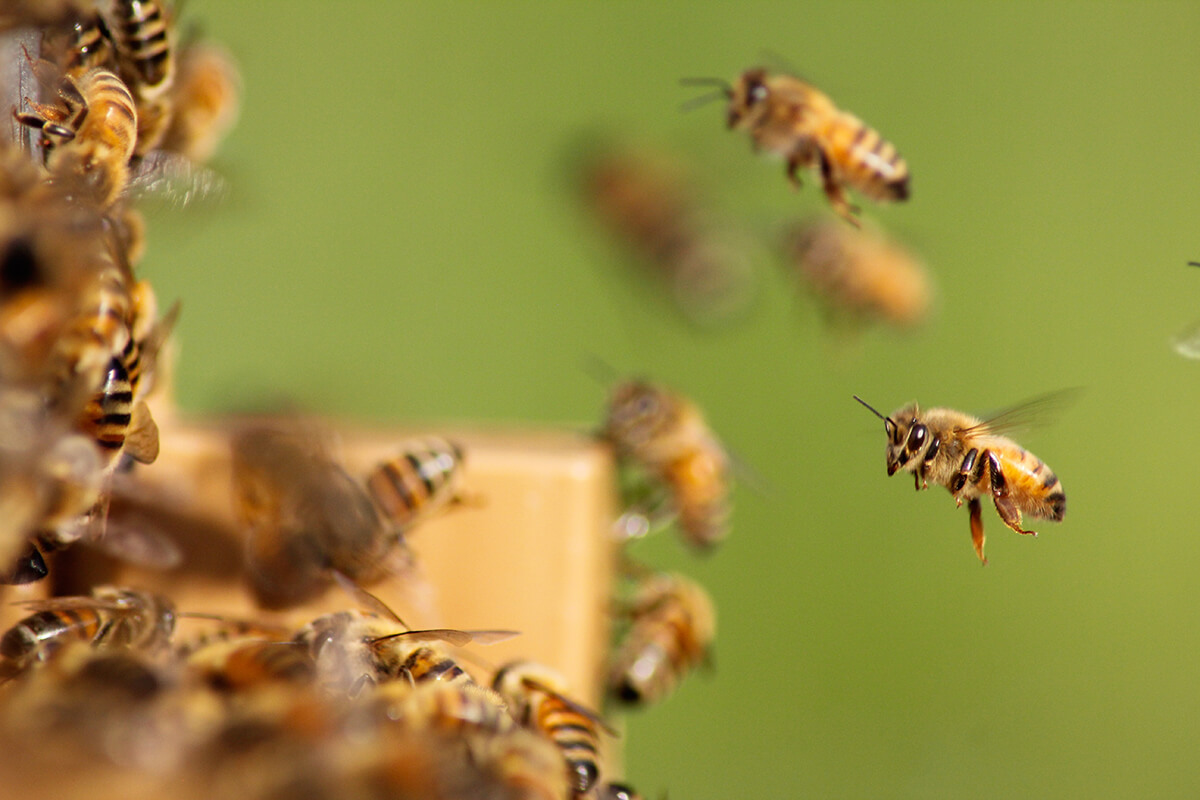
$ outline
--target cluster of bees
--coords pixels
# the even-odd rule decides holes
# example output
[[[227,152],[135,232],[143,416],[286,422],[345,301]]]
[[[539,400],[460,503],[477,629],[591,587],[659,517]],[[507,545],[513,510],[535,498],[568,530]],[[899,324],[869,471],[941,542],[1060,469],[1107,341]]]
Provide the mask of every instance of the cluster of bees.
[[[555,669],[523,659],[485,667],[463,665],[458,648],[501,641],[518,633],[504,630],[413,629],[366,587],[407,572],[414,561],[405,538],[421,521],[472,500],[461,488],[463,448],[433,437],[406,444],[360,480],[342,467],[321,427],[294,418],[230,422],[220,436],[228,445],[234,507],[248,591],[264,615],[244,617],[176,606],[169,593],[101,583],[85,594],[45,590],[17,602],[25,614],[0,636],[0,780],[49,796],[285,797],[635,798],[604,763],[605,737],[616,734]],[[152,0],[102,2],[10,3],[0,10],[0,29],[21,47],[16,72],[34,88],[12,108],[12,134],[0,153],[0,556],[9,585],[59,587],[57,552],[79,542],[140,566],[187,569],[168,500],[139,493],[139,476],[159,455],[159,428],[147,401],[165,369],[162,357],[180,305],[160,316],[151,285],[138,277],[146,228],[135,203],[150,194],[183,204],[220,190],[222,181],[205,166],[236,116],[240,79],[229,56],[214,44],[181,38],[170,8]],[[655,387],[630,383],[617,391],[604,434],[663,494],[655,515],[673,518],[697,547],[712,547],[724,534],[728,513],[724,455],[713,439],[693,446],[704,425],[691,405]],[[629,602],[617,602],[622,631],[605,676],[607,695],[628,706],[659,702],[707,653],[715,629],[711,599],[686,577],[632,569]],[[298,609],[331,589],[347,592],[346,608],[288,625],[268,613]]]
[[[118,586],[22,601],[28,613],[0,636],[0,781],[38,771],[56,796],[281,797],[626,798],[637,795],[613,777],[602,754],[611,728],[553,668],[526,660],[471,668],[457,649],[516,636],[508,630],[413,629],[367,588],[413,564],[405,537],[424,520],[470,501],[461,486],[463,448],[443,438],[409,442],[362,479],[349,474],[313,425],[277,419],[230,425],[232,492],[250,592],[260,610],[294,610],[338,585],[347,593],[349,608],[312,617],[301,626],[180,608],[165,594]],[[8,4],[0,12],[0,27],[22,44],[19,69],[37,89],[12,110],[13,136],[0,148],[0,560],[7,584],[35,584],[51,571],[46,554],[82,541],[136,562],[175,567],[182,557],[142,517],[122,512],[137,502],[134,476],[159,456],[159,430],[148,403],[179,306],[160,316],[150,283],[137,277],[146,227],[134,204],[143,194],[164,194],[183,203],[218,190],[221,182],[205,165],[236,116],[240,81],[225,51],[199,40],[181,43],[170,9],[153,0]],[[802,168],[815,169],[839,221],[806,223],[788,232],[784,251],[832,308],[901,325],[917,324],[928,310],[929,286],[919,262],[877,232],[863,232],[847,190],[881,201],[909,198],[908,166],[883,137],[801,80],[754,68],[732,83],[709,81],[728,102],[728,127],[748,131],[756,147],[782,156],[794,185]],[[631,379],[614,387],[600,437],[611,445],[626,476],[630,508],[617,525],[627,538],[670,523],[697,552],[712,551],[729,532],[730,459],[694,404],[662,386]],[[590,161],[584,186],[596,213],[672,287],[676,301],[701,318],[735,309],[749,296],[740,247],[707,222],[687,186],[635,156],[612,151]],[[886,417],[860,401],[885,422],[888,473],[912,471],[918,490],[939,483],[968,506],[975,551],[984,559],[980,498],[989,494],[1005,525],[1023,534],[1022,514],[1059,521],[1066,507],[1061,484],[1045,464],[1001,434],[1048,401],[1022,406],[987,420],[911,404]],[[717,627],[712,599],[696,581],[625,562],[614,609],[618,632],[603,682],[608,700],[634,706],[658,703],[709,656]]]
[[[861,322],[875,319],[904,329],[923,321],[930,307],[931,288],[924,268],[914,256],[878,231],[863,231],[858,208],[849,201],[849,189],[875,201],[906,201],[910,195],[910,171],[894,145],[856,116],[837,107],[825,93],[794,76],[753,67],[732,83],[717,78],[685,79],[684,85],[713,86],[714,91],[689,103],[689,107],[725,98],[727,127],[747,133],[755,149],[784,159],[786,179],[799,189],[801,170],[814,170],[837,219],[805,222],[789,227],[778,249],[804,283],[823,300],[831,316]],[[1023,527],[1022,514],[1060,522],[1065,514],[1065,492],[1048,465],[1007,436],[1068,396],[1062,392],[1018,404],[984,420],[946,407],[922,410],[914,401],[886,417],[859,398],[854,398],[883,420],[887,438],[886,461],[889,476],[901,470],[913,473],[917,490],[926,489],[931,481],[948,489],[958,506],[968,504],[972,542],[980,562],[986,563],[981,498],[989,495],[1003,523],[1020,534],[1034,534]],[[737,287],[736,297],[751,294],[744,287],[750,276],[743,263],[729,256],[694,200],[696,193],[671,170],[657,166],[655,159],[608,147],[587,161],[582,182],[584,200],[595,216],[670,288],[672,297],[691,318],[712,321],[727,310],[710,300],[714,286],[728,298],[727,286]]]

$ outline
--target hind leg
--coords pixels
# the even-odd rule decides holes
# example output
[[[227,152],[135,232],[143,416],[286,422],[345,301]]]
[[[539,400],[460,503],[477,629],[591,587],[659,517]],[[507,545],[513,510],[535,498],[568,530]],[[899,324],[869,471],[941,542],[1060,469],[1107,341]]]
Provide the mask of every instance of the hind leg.
[[[1037,536],[1036,531],[1027,530],[1022,528],[1021,512],[1009,494],[1007,483],[997,456],[989,451],[985,451],[985,460],[989,473],[991,490],[996,509],[1003,522],[1017,533]]]
[[[984,554],[985,536],[983,526],[982,517],[981,504],[978,498],[973,498],[968,502],[968,506],[970,517],[970,528],[973,544],[978,557],[983,565],[987,565],[987,560]]]

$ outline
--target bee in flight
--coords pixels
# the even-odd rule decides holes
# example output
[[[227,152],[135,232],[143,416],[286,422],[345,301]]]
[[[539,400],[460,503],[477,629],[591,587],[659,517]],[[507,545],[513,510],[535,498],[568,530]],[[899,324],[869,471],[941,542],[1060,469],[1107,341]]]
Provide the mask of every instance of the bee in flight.
[[[856,116],[840,109],[821,91],[797,78],[786,74],[769,74],[764,68],[751,68],[733,84],[714,78],[685,79],[685,85],[716,85],[719,93],[697,99],[702,101],[721,96],[728,98],[727,124],[730,129],[748,131],[755,148],[782,156],[786,161],[786,174],[794,186],[800,186],[799,171],[802,167],[817,169],[821,176],[824,191],[836,213],[857,227],[857,208],[850,203],[846,192],[847,186],[876,201],[905,200],[909,197],[909,169],[894,146]]]
[[[786,256],[800,281],[824,302],[831,318],[859,321],[880,320],[901,329],[913,327],[923,321],[929,311],[932,293],[931,282],[922,263],[898,244],[874,232],[852,230],[831,219],[799,224],[788,232],[785,244]]]
[[[1002,522],[1020,534],[1037,534],[1022,527],[1022,513],[1041,519],[1061,521],[1065,513],[1066,498],[1061,483],[1051,469],[1039,458],[1001,433],[1028,423],[1032,412],[1062,399],[1063,394],[1052,394],[1021,404],[985,420],[948,408],[933,408],[922,412],[915,401],[885,417],[858,397],[853,398],[883,420],[887,436],[886,455],[888,476],[902,470],[913,473],[917,491],[927,488],[930,482],[944,486],[953,495],[957,505],[968,503],[972,541],[979,559],[985,563],[981,497],[989,493]]]
[[[691,401],[662,387],[638,379],[620,382],[612,391],[602,436],[613,444],[619,457],[641,469],[669,495],[667,504],[675,514],[680,532],[689,545],[700,551],[711,551],[728,533],[729,499],[731,488],[729,457],[699,410]]]

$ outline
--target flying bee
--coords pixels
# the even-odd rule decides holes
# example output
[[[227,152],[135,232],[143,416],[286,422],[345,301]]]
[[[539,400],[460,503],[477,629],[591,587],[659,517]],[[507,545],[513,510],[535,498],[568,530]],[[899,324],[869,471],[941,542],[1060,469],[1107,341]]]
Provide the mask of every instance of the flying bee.
[[[247,565],[252,588],[260,603],[269,609],[297,605],[324,592],[336,571],[358,586],[365,586],[399,570],[402,540],[397,530],[389,524],[364,487],[335,462],[318,432],[263,425],[249,426],[235,434],[232,445],[233,489],[236,509],[247,531]]]
[[[727,320],[744,312],[753,300],[756,288],[750,260],[746,256],[746,245],[730,228],[710,219],[696,199],[696,191],[681,169],[647,151],[608,145],[591,152],[581,168],[580,192],[584,203],[603,226],[642,265],[646,276],[664,290],[679,310],[695,323],[706,324]]]
[[[20,621],[0,637],[0,674],[10,677],[23,671],[36,661],[44,661],[63,643],[75,640],[87,641],[94,647],[117,648],[125,647],[145,651],[151,651],[167,646],[175,625],[175,611],[170,600],[162,596],[110,586],[94,588],[91,596],[74,596],[24,602],[34,613]]]
[[[179,154],[196,164],[207,163],[238,118],[242,82],[237,67],[227,51],[213,44],[196,42],[185,46],[179,54],[178,71],[171,94],[173,109],[171,120],[160,145],[162,149]]]
[[[711,550],[728,534],[730,478],[728,458],[721,444],[708,427],[698,408],[685,398],[666,389],[640,380],[630,380],[618,384],[611,394],[602,436],[612,442],[619,457],[638,466],[667,491],[679,528],[688,544],[699,550]]]
[[[156,0],[113,0],[109,16],[119,73],[131,90],[137,104],[137,133],[134,154],[139,159],[158,146],[170,125],[172,110],[171,94],[175,73],[175,37],[173,21],[164,5]]]
[[[957,506],[968,503],[972,541],[979,559],[986,564],[980,496],[990,494],[1001,520],[1018,534],[1037,534],[1022,527],[1022,513],[1041,519],[1061,521],[1065,513],[1066,499],[1061,483],[1045,462],[1000,433],[1027,424],[1032,412],[1064,396],[1056,393],[1013,407],[985,421],[949,408],[933,408],[922,412],[915,401],[885,417],[855,395],[856,400],[883,420],[887,437],[886,460],[889,477],[899,470],[912,471],[917,491],[927,488],[930,482],[943,486],[953,495]]]
[[[786,161],[786,175],[795,187],[800,185],[799,170],[803,167],[819,169],[825,193],[835,212],[857,227],[857,208],[850,203],[846,191],[848,186],[876,201],[907,200],[910,194],[908,166],[893,145],[855,116],[836,107],[824,93],[795,77],[783,74],[771,75],[763,68],[754,68],[744,72],[732,86],[720,79],[690,79],[685,82],[692,85],[716,85],[728,100],[727,122],[730,129],[748,131],[755,148],[784,157]]]
[[[879,319],[901,328],[911,327],[924,319],[930,307],[932,290],[926,271],[917,259],[897,244],[877,234],[852,230],[833,222],[810,222],[795,227],[786,237],[786,252],[799,277],[827,306],[831,312],[840,312],[850,317],[865,320]]]
[[[366,489],[387,519],[404,532],[420,519],[451,503],[462,501],[459,491],[464,454],[457,444],[438,438],[431,438],[402,445],[400,455],[377,466],[366,479]]]
[[[685,675],[707,659],[715,634],[715,610],[710,596],[699,584],[679,574],[656,574],[644,579],[638,589],[629,610],[632,623],[616,653],[609,672],[607,691],[621,702],[638,705],[657,703],[670,694]]]
[[[138,119],[133,97],[119,77],[107,68],[91,68],[77,76],[65,72],[58,83],[58,104],[44,104],[28,101],[33,112],[15,112],[19,122],[41,131],[46,167],[55,178],[68,181],[90,196],[100,208],[108,208],[115,203],[130,180],[129,163],[137,143]]]
[[[551,739],[561,751],[567,767],[568,779],[575,794],[582,794],[590,790],[600,775],[598,760],[600,730],[616,735],[595,712],[575,702],[566,695],[566,680],[552,669],[532,662],[517,661],[503,666],[494,675],[492,685],[508,705],[510,712],[518,723],[541,733]]]

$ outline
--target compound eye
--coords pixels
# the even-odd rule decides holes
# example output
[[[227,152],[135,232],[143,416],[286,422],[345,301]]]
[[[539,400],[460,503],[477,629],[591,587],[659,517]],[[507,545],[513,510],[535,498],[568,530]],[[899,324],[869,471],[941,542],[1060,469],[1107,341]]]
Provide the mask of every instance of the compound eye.
[[[923,446],[926,439],[927,429],[925,425],[918,424],[913,426],[909,434],[907,445],[907,449],[911,452],[916,452]]]

